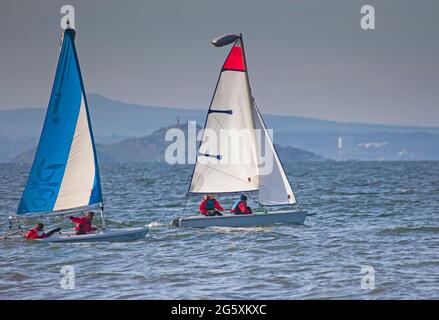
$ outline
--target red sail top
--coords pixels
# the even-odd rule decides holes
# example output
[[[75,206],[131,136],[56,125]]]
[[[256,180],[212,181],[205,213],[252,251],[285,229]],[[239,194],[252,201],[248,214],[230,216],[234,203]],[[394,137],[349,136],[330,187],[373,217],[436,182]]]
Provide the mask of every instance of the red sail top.
[[[239,41],[232,47],[232,48],[223,66],[223,70],[229,70],[244,71],[247,69],[246,68],[244,60],[243,51]]]

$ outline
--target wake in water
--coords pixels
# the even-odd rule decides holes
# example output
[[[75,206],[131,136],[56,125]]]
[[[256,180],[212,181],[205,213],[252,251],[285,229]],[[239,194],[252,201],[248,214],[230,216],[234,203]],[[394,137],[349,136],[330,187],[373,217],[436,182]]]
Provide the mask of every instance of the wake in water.
[[[154,221],[150,223],[145,226],[151,229],[157,229],[165,227],[169,226],[168,225],[157,221]]]
[[[210,230],[213,230],[218,233],[246,233],[265,232],[272,232],[273,228],[274,227],[209,227]]]

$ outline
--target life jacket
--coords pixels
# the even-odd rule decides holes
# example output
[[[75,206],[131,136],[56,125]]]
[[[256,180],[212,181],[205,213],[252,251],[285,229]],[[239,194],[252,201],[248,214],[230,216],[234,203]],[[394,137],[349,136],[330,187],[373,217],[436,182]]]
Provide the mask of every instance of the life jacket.
[[[73,217],[71,220],[76,223],[74,230],[78,231],[81,230],[85,233],[88,233],[93,230],[91,223],[87,218],[88,217]]]
[[[30,239],[39,239],[47,237],[44,231],[39,231],[35,228],[33,228],[26,233],[25,238]]]
[[[80,229],[82,225],[83,226],[82,230],[86,233],[88,233],[92,230],[92,226],[90,221],[89,220],[85,218],[83,223],[82,223],[78,225],[78,229]]]
[[[214,210],[215,208],[215,200],[213,199],[207,199],[205,203],[204,208],[206,210]]]
[[[241,200],[239,200],[235,201],[235,202],[232,206],[231,212],[234,212],[238,206],[240,204]]]
[[[247,205],[245,201],[241,201],[241,200],[237,202],[236,207],[232,208],[231,212],[234,213],[241,214],[251,214],[252,212],[250,208]]]

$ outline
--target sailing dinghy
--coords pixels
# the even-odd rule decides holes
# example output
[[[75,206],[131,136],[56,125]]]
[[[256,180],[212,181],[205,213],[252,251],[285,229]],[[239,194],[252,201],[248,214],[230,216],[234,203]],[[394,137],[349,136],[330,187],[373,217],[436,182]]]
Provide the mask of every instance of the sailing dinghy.
[[[15,216],[9,218],[9,232],[5,238],[23,238],[20,234],[22,229],[21,224],[31,216],[44,217],[78,214],[95,209],[100,210],[101,215],[102,227],[94,232],[82,235],[77,235],[71,230],[58,232],[47,238],[36,240],[44,242],[82,242],[105,241],[129,241],[144,238],[149,228],[130,228],[114,230],[106,228],[98,163],[87,101],[74,42],[76,31],[68,27],[64,32],[55,78],[44,124],[38,147],[27,183]]]
[[[213,97],[209,108],[203,133],[197,156],[196,162],[189,187],[188,195],[249,193],[258,192],[259,209],[252,214],[236,215],[223,213],[223,216],[206,217],[201,215],[191,216],[174,219],[171,224],[175,226],[186,227],[243,227],[284,223],[290,223],[303,224],[307,215],[305,211],[291,209],[291,205],[296,204],[296,198],[264,122],[251,94],[242,34],[237,35],[232,34],[220,37],[212,41],[213,45],[217,47],[222,47],[233,43],[231,50],[221,70]],[[218,143],[223,130],[231,132],[235,130],[241,130],[239,149],[241,153],[249,155],[249,161],[233,163],[223,155],[235,149],[226,144]],[[271,170],[264,170],[261,158],[262,153],[271,156],[272,162]],[[289,206],[287,210],[267,210],[271,206]],[[212,139],[212,132],[214,133],[218,140]]]

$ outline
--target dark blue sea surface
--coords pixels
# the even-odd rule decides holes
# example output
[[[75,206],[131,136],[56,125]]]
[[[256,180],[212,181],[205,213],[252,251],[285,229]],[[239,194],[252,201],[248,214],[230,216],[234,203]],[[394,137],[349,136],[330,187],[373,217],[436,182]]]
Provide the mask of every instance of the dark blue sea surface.
[[[0,241],[0,298],[5,299],[311,299],[404,299],[439,298],[439,162],[304,162],[286,165],[289,177],[302,208],[316,215],[308,216],[304,226],[285,225],[248,228],[175,229],[168,226],[171,219],[183,215],[194,214],[200,199],[185,197],[192,170],[191,166],[170,166],[163,164],[124,164],[102,165],[101,169],[105,206],[109,226],[117,228],[149,225],[150,231],[144,240],[124,243],[59,244]],[[11,164],[0,164],[0,225],[16,210],[30,167]],[[67,290],[60,288],[61,268],[66,265],[75,267],[75,290]],[[361,280],[364,275],[360,269],[371,265],[375,271],[374,289],[361,289]],[[223,205],[230,205],[233,199],[221,198]],[[49,225],[51,220],[42,220]]]

